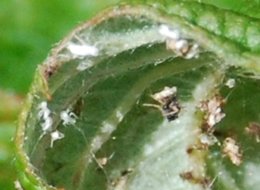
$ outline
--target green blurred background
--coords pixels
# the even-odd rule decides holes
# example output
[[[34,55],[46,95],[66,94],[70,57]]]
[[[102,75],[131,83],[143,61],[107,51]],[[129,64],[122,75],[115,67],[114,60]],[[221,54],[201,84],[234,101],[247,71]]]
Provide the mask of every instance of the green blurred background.
[[[0,190],[10,190],[14,189],[14,182],[16,179],[16,173],[14,167],[14,148],[12,140],[15,132],[15,128],[17,121],[17,116],[21,108],[25,96],[28,91],[33,77],[34,71],[37,65],[43,62],[51,48],[77,25],[95,15],[100,10],[119,2],[119,0],[78,0],[74,1],[54,0],[0,0]],[[209,0],[201,1],[217,5],[217,6],[255,17],[260,19],[260,1],[254,0],[250,3],[246,0],[240,0],[236,1],[230,0],[221,0],[217,1]]]

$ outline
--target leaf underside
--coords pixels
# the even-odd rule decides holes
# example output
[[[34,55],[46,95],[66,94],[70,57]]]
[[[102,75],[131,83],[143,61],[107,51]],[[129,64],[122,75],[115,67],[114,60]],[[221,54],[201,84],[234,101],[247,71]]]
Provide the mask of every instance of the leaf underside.
[[[259,104],[260,90],[257,48],[232,39],[226,40],[223,36],[215,34],[199,25],[192,25],[186,20],[187,18],[159,12],[153,8],[143,6],[137,7],[122,6],[107,12],[77,29],[57,47],[43,65],[38,69],[33,87],[18,130],[17,140],[20,150],[19,167],[31,167],[22,177],[32,179],[36,186],[30,186],[31,189],[43,188],[50,189],[54,187],[69,190],[132,189],[136,190],[153,189],[185,189],[189,190],[212,189],[216,190],[241,189],[256,190],[260,184],[257,178],[259,174],[260,151],[257,142],[257,134],[249,135],[245,130],[251,122],[260,123],[260,108]],[[211,99],[218,95],[226,101],[223,106],[224,118],[214,126],[214,135],[220,142],[204,149],[197,148],[205,121],[202,111],[198,108],[201,102]],[[183,38],[199,45],[198,57],[188,59],[166,46],[167,39],[158,32],[162,24],[178,30]],[[167,87],[177,87],[177,98],[181,108],[177,119],[169,121],[160,109],[161,104],[154,100],[151,96]],[[224,140],[229,137],[235,138],[243,155],[241,166],[234,165],[229,157],[223,154],[222,148]],[[99,52],[98,56],[75,56],[68,49],[69,43],[89,44],[98,48]],[[47,101],[53,122],[51,130],[44,133],[41,126],[43,122],[39,117],[39,106],[43,101]],[[65,125],[59,114],[68,108],[73,113],[76,123]],[[57,130],[64,134],[64,138],[54,141],[51,147],[51,133]],[[230,79],[235,79],[236,85],[230,89],[225,83]],[[80,65],[87,65],[87,69],[78,69]],[[25,187],[28,183],[21,181]],[[250,55],[249,50],[255,52]]]

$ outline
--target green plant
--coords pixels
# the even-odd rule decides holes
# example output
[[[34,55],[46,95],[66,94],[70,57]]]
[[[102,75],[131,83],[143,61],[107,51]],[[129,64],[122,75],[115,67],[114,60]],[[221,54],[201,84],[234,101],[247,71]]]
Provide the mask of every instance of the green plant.
[[[260,40],[259,21],[254,19],[208,5],[194,2],[179,2],[151,3],[147,2],[143,5],[123,5],[110,9],[77,28],[55,48],[43,64],[38,67],[33,84],[24,109],[21,115],[16,137],[17,153],[17,166],[21,185],[26,189],[89,189],[93,190],[110,189],[166,189],[245,189],[256,190],[259,185],[259,132],[260,128],[259,101],[260,94],[259,77],[260,68],[259,63]]]

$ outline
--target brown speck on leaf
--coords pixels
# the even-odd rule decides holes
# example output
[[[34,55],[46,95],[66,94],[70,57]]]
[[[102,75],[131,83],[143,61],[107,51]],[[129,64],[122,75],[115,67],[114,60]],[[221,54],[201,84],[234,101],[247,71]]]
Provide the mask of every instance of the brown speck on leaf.
[[[246,128],[245,129],[246,133],[250,135],[255,137],[257,143],[259,143],[260,141],[260,123],[254,122],[250,122]]]
[[[58,68],[58,64],[57,64],[50,62],[43,65],[43,73],[46,80],[47,80],[56,72]]]
[[[127,168],[129,169],[124,170],[121,172],[121,176],[120,176],[111,182],[111,184],[113,188],[113,190],[124,190],[129,176],[133,171],[133,169],[131,168]]]
[[[52,98],[52,96],[49,89],[48,80],[48,76],[46,76],[46,67],[47,67],[46,65],[42,65],[41,67],[40,65],[40,80],[39,80],[41,87],[41,91],[42,93],[47,99],[49,102]]]
[[[187,171],[189,172],[184,172],[180,174],[180,177],[185,180],[192,181],[194,180],[194,177],[191,171]]]
[[[222,149],[223,154],[227,156],[228,158],[229,156],[229,158],[233,164],[239,166],[242,162],[242,154],[240,150],[240,148],[234,139],[230,137],[228,137],[224,140],[223,147],[223,151]]]
[[[201,143],[200,141],[198,144],[193,145],[187,148],[189,149],[186,150],[187,154],[191,154],[195,152],[193,151],[203,151],[208,150],[209,146],[209,145]]]
[[[195,148],[194,147],[193,145],[192,147],[188,147],[187,151],[186,149],[187,154],[192,154]]]
[[[198,141],[194,144],[188,147],[187,151],[186,149],[187,154],[191,154],[195,151],[204,151],[208,150],[210,146],[212,146],[216,144],[220,146],[220,143],[213,133],[201,133],[199,136]]]
[[[53,67],[46,67],[45,71],[44,69],[44,74],[45,78],[49,79],[53,74],[54,73],[54,69],[51,68]]]
[[[203,126],[203,130],[209,133],[213,133],[215,129],[214,130],[214,126],[218,123],[225,117],[225,113],[223,113],[222,107],[225,102],[222,98],[222,97],[217,95],[210,99],[205,101],[201,101],[199,107],[200,110],[205,113],[204,119],[205,119],[204,125]]]
[[[104,158],[97,158],[97,161],[99,165],[103,167],[107,164],[108,160],[108,158],[106,157],[102,157]]]
[[[122,171],[121,174],[123,176],[127,175],[133,172],[133,169],[132,168],[128,168],[128,169]]]
[[[191,171],[187,171],[189,172],[184,172],[180,174],[180,177],[184,180],[190,181],[189,182],[194,184],[198,184],[202,185],[202,187],[206,189],[208,187],[209,187],[211,180],[209,178],[205,177],[203,177],[195,176],[193,172]]]

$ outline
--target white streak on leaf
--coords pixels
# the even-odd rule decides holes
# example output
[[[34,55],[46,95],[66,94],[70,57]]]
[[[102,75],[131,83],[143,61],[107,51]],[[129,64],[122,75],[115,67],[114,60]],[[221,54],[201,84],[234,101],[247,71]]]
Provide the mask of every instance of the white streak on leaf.
[[[110,134],[111,133],[115,130],[115,126],[114,126],[111,124],[107,122],[103,122],[103,124],[101,130],[102,133],[106,133]]]
[[[99,50],[94,46],[89,45],[85,44],[81,45],[72,43],[70,43],[67,45],[67,49],[76,57],[93,56],[98,56]]]
[[[180,34],[178,30],[174,30],[170,29],[167,25],[161,25],[159,28],[159,33],[163,36],[169,38],[174,39],[176,40],[180,38]]]
[[[124,116],[122,112],[119,110],[116,111],[116,116],[119,122],[121,122]]]

